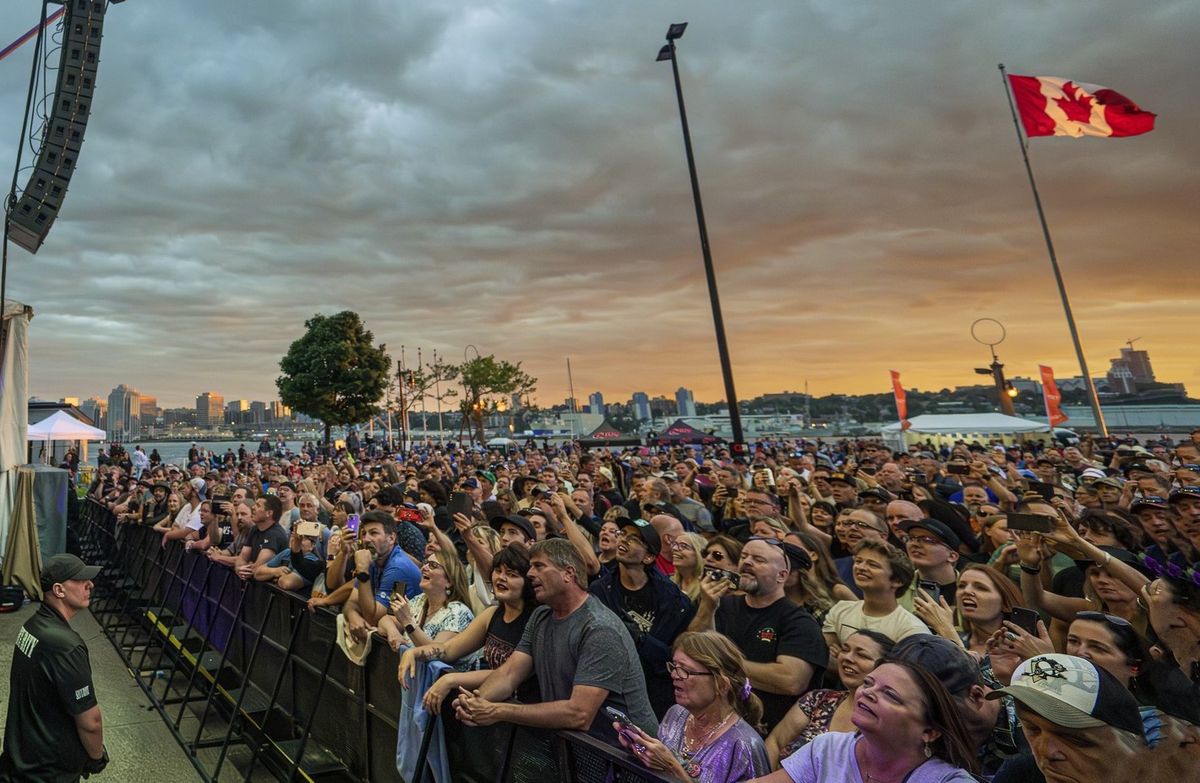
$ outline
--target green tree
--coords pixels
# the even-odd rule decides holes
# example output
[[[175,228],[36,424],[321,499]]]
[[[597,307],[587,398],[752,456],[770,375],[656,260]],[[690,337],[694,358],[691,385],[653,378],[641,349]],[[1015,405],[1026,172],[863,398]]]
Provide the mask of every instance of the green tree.
[[[373,346],[373,334],[365,329],[357,313],[344,311],[332,316],[316,315],[305,322],[306,333],[292,344],[280,362],[281,375],[275,380],[282,403],[297,411],[321,420],[324,424],[326,449],[329,448],[331,426],[353,424],[367,420],[375,413],[388,381],[390,361],[383,345]]]
[[[469,420],[472,424],[472,440],[481,444],[485,442],[483,423],[485,413],[491,413],[509,405],[511,395],[527,395],[535,391],[537,379],[522,371],[520,363],[512,363],[496,359],[493,354],[468,360],[457,367],[457,373],[465,394],[460,405],[464,425]]]

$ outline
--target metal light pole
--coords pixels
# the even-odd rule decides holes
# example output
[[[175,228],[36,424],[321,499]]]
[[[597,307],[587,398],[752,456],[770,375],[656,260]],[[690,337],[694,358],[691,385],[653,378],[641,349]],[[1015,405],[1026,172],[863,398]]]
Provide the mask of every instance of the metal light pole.
[[[671,24],[666,35],[667,44],[658,52],[657,61],[669,60],[672,66],[674,79],[696,214],[721,367],[730,416],[730,420],[735,452],[744,442],[743,433],[719,299],[718,291],[709,244],[700,191],[676,56],[675,41],[682,36],[687,26],[687,22]]]

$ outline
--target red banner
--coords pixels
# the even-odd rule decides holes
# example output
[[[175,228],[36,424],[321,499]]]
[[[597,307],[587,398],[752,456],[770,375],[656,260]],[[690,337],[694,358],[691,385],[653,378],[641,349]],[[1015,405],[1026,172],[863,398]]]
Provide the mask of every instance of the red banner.
[[[1043,390],[1046,411],[1049,423],[1053,427],[1068,421],[1069,417],[1061,411],[1062,396],[1056,384],[1052,368],[1039,364],[1039,368]]]
[[[895,399],[896,408],[902,431],[908,430],[911,426],[911,422],[907,418],[907,412],[906,393],[900,381],[900,372],[890,370]]]

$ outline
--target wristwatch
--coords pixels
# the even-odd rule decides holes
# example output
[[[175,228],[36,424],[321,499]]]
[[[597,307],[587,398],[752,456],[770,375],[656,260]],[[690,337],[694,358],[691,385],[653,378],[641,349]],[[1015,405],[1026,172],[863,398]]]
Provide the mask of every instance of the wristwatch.
[[[369,573],[365,572],[359,572],[355,574],[356,580],[361,583],[365,583],[369,581],[370,577]]]
[[[406,625],[405,624],[404,629],[405,633],[411,636],[412,633],[416,630],[413,624],[410,623]]]

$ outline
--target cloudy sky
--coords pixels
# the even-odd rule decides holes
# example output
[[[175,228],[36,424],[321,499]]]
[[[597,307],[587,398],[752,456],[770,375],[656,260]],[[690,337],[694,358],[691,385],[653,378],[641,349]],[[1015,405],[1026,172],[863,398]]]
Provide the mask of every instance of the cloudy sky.
[[[739,396],[804,386],[816,393],[888,391],[890,368],[921,389],[972,383],[988,354],[968,333],[972,320],[989,315],[1009,327],[1000,352],[1012,375],[1032,375],[1045,362],[1062,378],[1079,373],[1024,174],[997,62],[1017,73],[1061,76],[1115,88],[1160,116],[1154,133],[1130,139],[1035,139],[1031,156],[1093,373],[1101,374],[1129,337],[1151,353],[1159,379],[1183,381],[1200,394],[1196,254],[1200,197],[1199,5],[1192,0],[1133,3],[808,1],[732,2],[436,2],[387,0],[135,0],[109,9],[93,115],[64,210],[38,255],[10,250],[9,296],[33,305],[30,388],[41,397],[102,395],[123,381],[169,405],[192,404],[197,392],[213,388],[227,398],[274,399],[278,360],[312,314],[357,309],[379,341],[460,359],[466,345],[521,363],[537,377],[544,404],[567,396],[565,357],[570,356],[579,397],[599,388],[610,401],[688,386],[704,401],[723,396],[670,67],[654,60],[669,22],[689,21],[679,60]],[[0,165],[13,166],[32,47],[0,63]],[[35,24],[39,1],[9,0],[0,5],[0,45]]]

